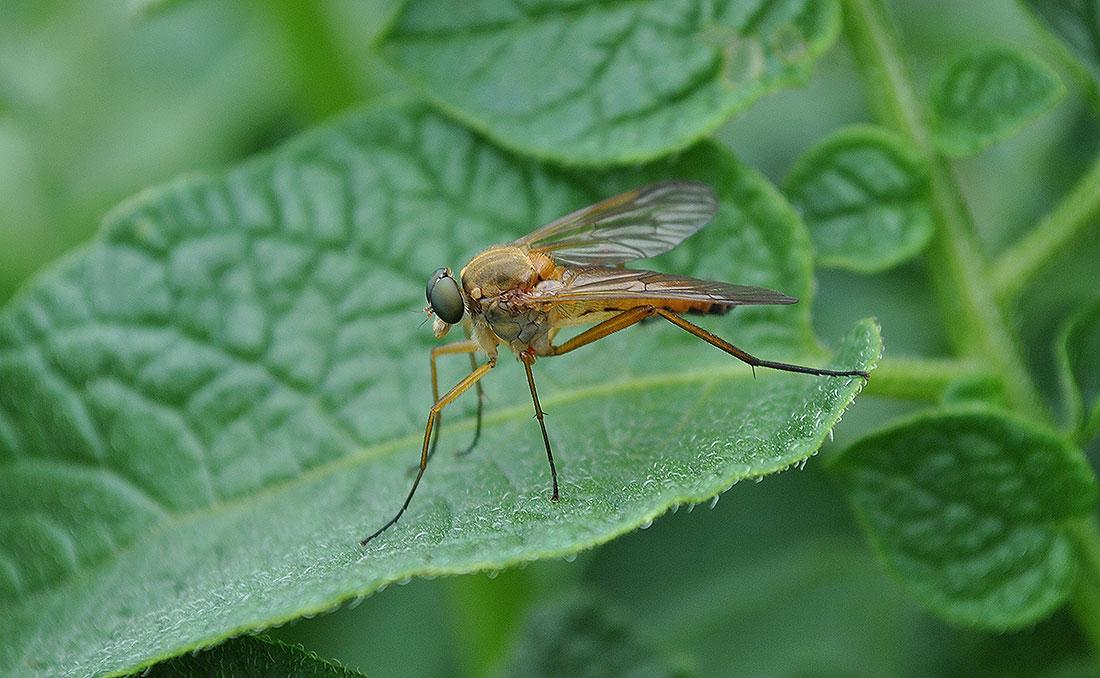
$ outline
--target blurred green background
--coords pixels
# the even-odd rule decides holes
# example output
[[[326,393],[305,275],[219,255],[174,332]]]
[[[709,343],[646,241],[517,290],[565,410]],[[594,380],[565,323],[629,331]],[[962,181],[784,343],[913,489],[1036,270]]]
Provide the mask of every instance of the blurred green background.
[[[993,637],[949,628],[908,601],[876,561],[819,463],[733,488],[713,509],[681,510],[645,529],[567,562],[542,562],[498,575],[411,582],[321,617],[278,628],[273,634],[372,675],[484,675],[506,662],[520,622],[534,605],[578,591],[627,614],[643,641],[702,675],[1000,675],[1009,668],[1038,676],[1044,667],[1084,666],[1076,633],[1061,615],[1024,633]],[[36,271],[93,236],[104,214],[123,199],[184,172],[225,166],[272,147],[336,113],[403,86],[372,54],[371,42],[397,5],[383,0],[302,0],[127,3],[122,0],[4,0],[0,5],[0,296],[5,301]],[[1074,78],[1019,4],[1005,0],[963,3],[951,0],[897,0],[889,4],[920,82],[952,51],[990,40],[1024,46],[1059,68],[1070,92],[1065,101],[1020,134],[954,166],[985,244],[993,255],[1027,231],[1058,200],[1100,148],[1096,119]],[[837,126],[869,119],[854,68],[842,41],[819,62],[809,86],[769,96],[721,127],[716,136],[778,184],[798,154]],[[919,261],[874,277],[819,270],[813,322],[823,342],[836,341],[859,317],[876,316],[883,325],[887,356],[941,354],[948,350]],[[1028,357],[1046,394],[1056,403],[1050,344],[1057,324],[1084,299],[1099,299],[1100,232],[1094,228],[1066,259],[1024,295],[1015,312]],[[912,405],[863,397],[850,410],[824,455]]]

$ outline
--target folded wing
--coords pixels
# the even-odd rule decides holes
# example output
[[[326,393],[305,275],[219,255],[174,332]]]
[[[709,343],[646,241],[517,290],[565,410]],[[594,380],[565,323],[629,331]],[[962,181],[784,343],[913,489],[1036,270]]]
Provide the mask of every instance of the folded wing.
[[[732,284],[642,270],[604,267],[565,269],[560,280],[543,280],[522,296],[523,301],[534,304],[550,302],[631,302],[635,305],[650,303],[658,306],[681,305],[686,301],[692,310],[704,310],[699,304],[725,308],[741,305],[783,305],[797,302],[796,298],[765,288]]]

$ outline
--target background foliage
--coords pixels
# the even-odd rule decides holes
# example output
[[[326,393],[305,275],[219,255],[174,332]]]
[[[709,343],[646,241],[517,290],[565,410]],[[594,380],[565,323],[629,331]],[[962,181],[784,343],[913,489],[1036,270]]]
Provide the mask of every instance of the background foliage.
[[[377,454],[401,486],[425,402],[426,338],[411,313],[427,272],[615,189],[672,172],[724,185],[726,209],[706,243],[676,251],[659,266],[793,291],[805,301],[787,316],[760,314],[708,326],[750,349],[818,360],[804,323],[833,350],[865,316],[879,319],[887,356],[817,462],[734,488],[709,510],[679,511],[594,550],[574,551],[650,519],[670,505],[705,499],[735,479],[773,470],[759,457],[630,511],[635,520],[600,532],[585,513],[572,531],[538,520],[541,469],[524,410],[501,410],[479,460],[490,488],[501,441],[522,440],[520,485],[532,495],[505,507],[528,522],[520,558],[568,555],[511,569],[499,542],[445,556],[438,574],[490,567],[493,574],[414,580],[314,619],[300,619],[270,633],[369,675],[490,675],[539,664],[661,675],[973,675],[1095,673],[1100,617],[1094,475],[1081,452],[1096,454],[1100,236],[1097,228],[1095,4],[1090,2],[889,2],[729,3],[702,43],[722,53],[719,69],[682,44],[696,34],[694,3],[641,3],[650,14],[631,24],[614,1],[572,24],[548,9],[521,23],[504,14],[442,13],[430,3],[293,2],[9,2],[0,9],[0,298],[10,299],[33,272],[93,235],[106,212],[125,198],[182,173],[195,175],[129,201],[112,214],[99,240],[68,257],[7,306],[0,392],[4,498],[0,499],[6,616],[0,668],[31,675],[89,666],[119,671],[174,655],[185,646],[323,611],[346,596],[424,569],[398,564],[379,573],[340,546],[392,501],[369,492]],[[355,176],[414,177],[402,161],[464,189],[445,201],[436,185],[364,261],[388,261],[397,275],[330,261],[331,280],[381,324],[366,324],[367,344],[343,344],[343,354],[415,385],[399,399],[407,418],[353,418],[350,431],[302,421],[341,397],[310,382],[309,342],[327,334],[314,306],[283,308],[289,328],[270,368],[301,401],[272,390],[250,422],[279,464],[224,470],[212,497],[242,496],[315,468],[285,493],[260,494],[232,511],[204,509],[206,488],[174,484],[152,503],[98,505],[103,495],[25,481],[12,440],[38,439],[67,450],[82,432],[64,429],[52,388],[11,356],[36,331],[57,344],[66,372],[86,380],[88,401],[118,405],[127,395],[108,379],[149,363],[110,360],[111,335],[98,353],[48,330],[73,290],[90,294],[97,317],[156,320],[156,287],[140,259],[100,255],[174,243],[179,234],[276,197],[286,224],[336,224],[350,199],[322,169],[384,145],[369,139],[379,109],[393,121],[389,156],[374,158]],[[653,326],[580,362],[544,361],[552,429],[582,448],[586,429],[605,431],[599,447],[643,450],[663,433],[632,434],[608,422],[670,419],[661,407],[682,400],[737,411],[752,431],[828,410],[789,462],[810,454],[854,391],[813,396],[796,380],[723,376],[692,391],[691,380],[717,362],[666,327]],[[191,251],[167,247],[197,290],[188,331],[227,348],[243,378],[206,407],[222,412],[255,378],[248,334],[216,327],[202,307],[204,275],[251,298],[233,274],[241,249],[223,240]],[[166,675],[239,675],[250,668],[336,675],[341,671],[267,640],[243,638],[203,654],[156,665]],[[27,509],[51,494],[75,498],[72,516],[106,515],[105,524],[64,525],[81,546],[73,555],[51,552]],[[610,35],[626,46],[612,68],[587,72],[552,47],[565,37]],[[174,437],[174,420],[129,408],[142,427],[109,420],[119,449],[156,450]],[[127,378],[181,394],[207,355],[183,352],[179,363]],[[652,382],[649,396],[635,377],[655,349],[676,350],[688,384]],[[293,247],[249,249],[273,289],[297,276]],[[133,477],[189,477],[184,457],[146,454]],[[745,223],[785,234],[764,249],[720,250]],[[490,407],[524,394],[510,365],[490,377]],[[155,598],[179,611],[140,644],[135,629]],[[512,173],[537,201],[479,189],[478,178]],[[893,89],[891,54],[902,57],[924,111]],[[131,580],[191,559],[209,578]],[[48,596],[36,592],[103,558],[112,565]],[[528,88],[528,110],[497,110],[492,102],[519,100],[487,86]],[[647,91],[680,87],[675,106],[647,107]],[[762,176],[783,187],[811,230],[808,235]],[[115,545],[153,528],[156,539],[114,556]],[[625,124],[582,125],[584,105]],[[602,397],[597,384],[608,374],[624,378],[615,398]],[[442,462],[437,474],[456,487],[472,477]],[[873,361],[873,328],[862,324],[864,352],[848,361]],[[456,412],[443,447],[471,433]],[[781,266],[760,267],[761,252],[788,253]],[[141,646],[120,665],[105,647]],[[398,183],[388,195],[421,195],[422,185]],[[623,163],[626,167],[564,170],[557,165]],[[740,25],[759,41],[741,40],[722,25]],[[384,301],[354,297],[360,280]],[[821,265],[807,278],[810,238]],[[252,550],[269,554],[262,569],[246,557]],[[289,444],[279,431],[316,435]],[[661,156],[713,137],[670,161]],[[277,148],[226,173],[217,169]],[[301,449],[317,450],[318,458],[290,460]],[[149,336],[148,355],[168,354]],[[357,448],[346,465],[325,464]]]

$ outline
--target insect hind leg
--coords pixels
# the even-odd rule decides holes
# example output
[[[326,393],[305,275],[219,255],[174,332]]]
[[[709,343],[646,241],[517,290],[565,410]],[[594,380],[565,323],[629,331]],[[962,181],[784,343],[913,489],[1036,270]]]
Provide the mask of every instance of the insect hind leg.
[[[822,376],[840,376],[869,378],[869,374],[861,370],[846,370],[842,371],[817,368],[762,359],[748,353],[678,315],[660,308],[654,307],[654,312],[672,323],[737,358],[754,368],[762,367],[784,371]]]
[[[560,355],[574,350],[656,315],[663,318],[744,362],[754,368],[762,367],[784,371],[823,376],[857,376],[865,379],[869,379],[869,373],[859,370],[837,371],[761,359],[748,353],[677,314],[656,306],[646,305],[627,310],[592,327],[560,345],[552,347],[551,355]]]

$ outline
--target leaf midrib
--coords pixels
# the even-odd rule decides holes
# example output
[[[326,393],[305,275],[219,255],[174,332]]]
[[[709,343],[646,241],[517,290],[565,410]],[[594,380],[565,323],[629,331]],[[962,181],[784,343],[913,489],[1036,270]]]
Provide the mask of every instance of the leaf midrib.
[[[75,581],[87,578],[113,561],[124,557],[147,542],[192,521],[200,521],[208,516],[222,515],[242,509],[252,502],[259,502],[298,483],[308,483],[326,475],[361,464],[422,442],[424,434],[417,432],[362,448],[361,452],[341,457],[303,472],[288,480],[264,487],[254,492],[226,501],[218,501],[196,510],[181,514],[174,514],[111,556],[71,570],[69,575],[57,581],[55,585],[34,590],[29,597],[15,600],[16,605],[28,604],[31,599],[54,593]],[[615,381],[590,385],[540,400],[544,406],[561,405],[654,387],[698,384],[711,386],[723,381],[745,381],[753,378],[747,367],[739,364],[680,372],[670,372],[658,375],[633,376]],[[500,409],[483,416],[483,426],[490,426],[525,418],[532,412],[530,404],[519,405]],[[449,427],[470,428],[474,426],[474,417],[468,416],[447,423]]]

